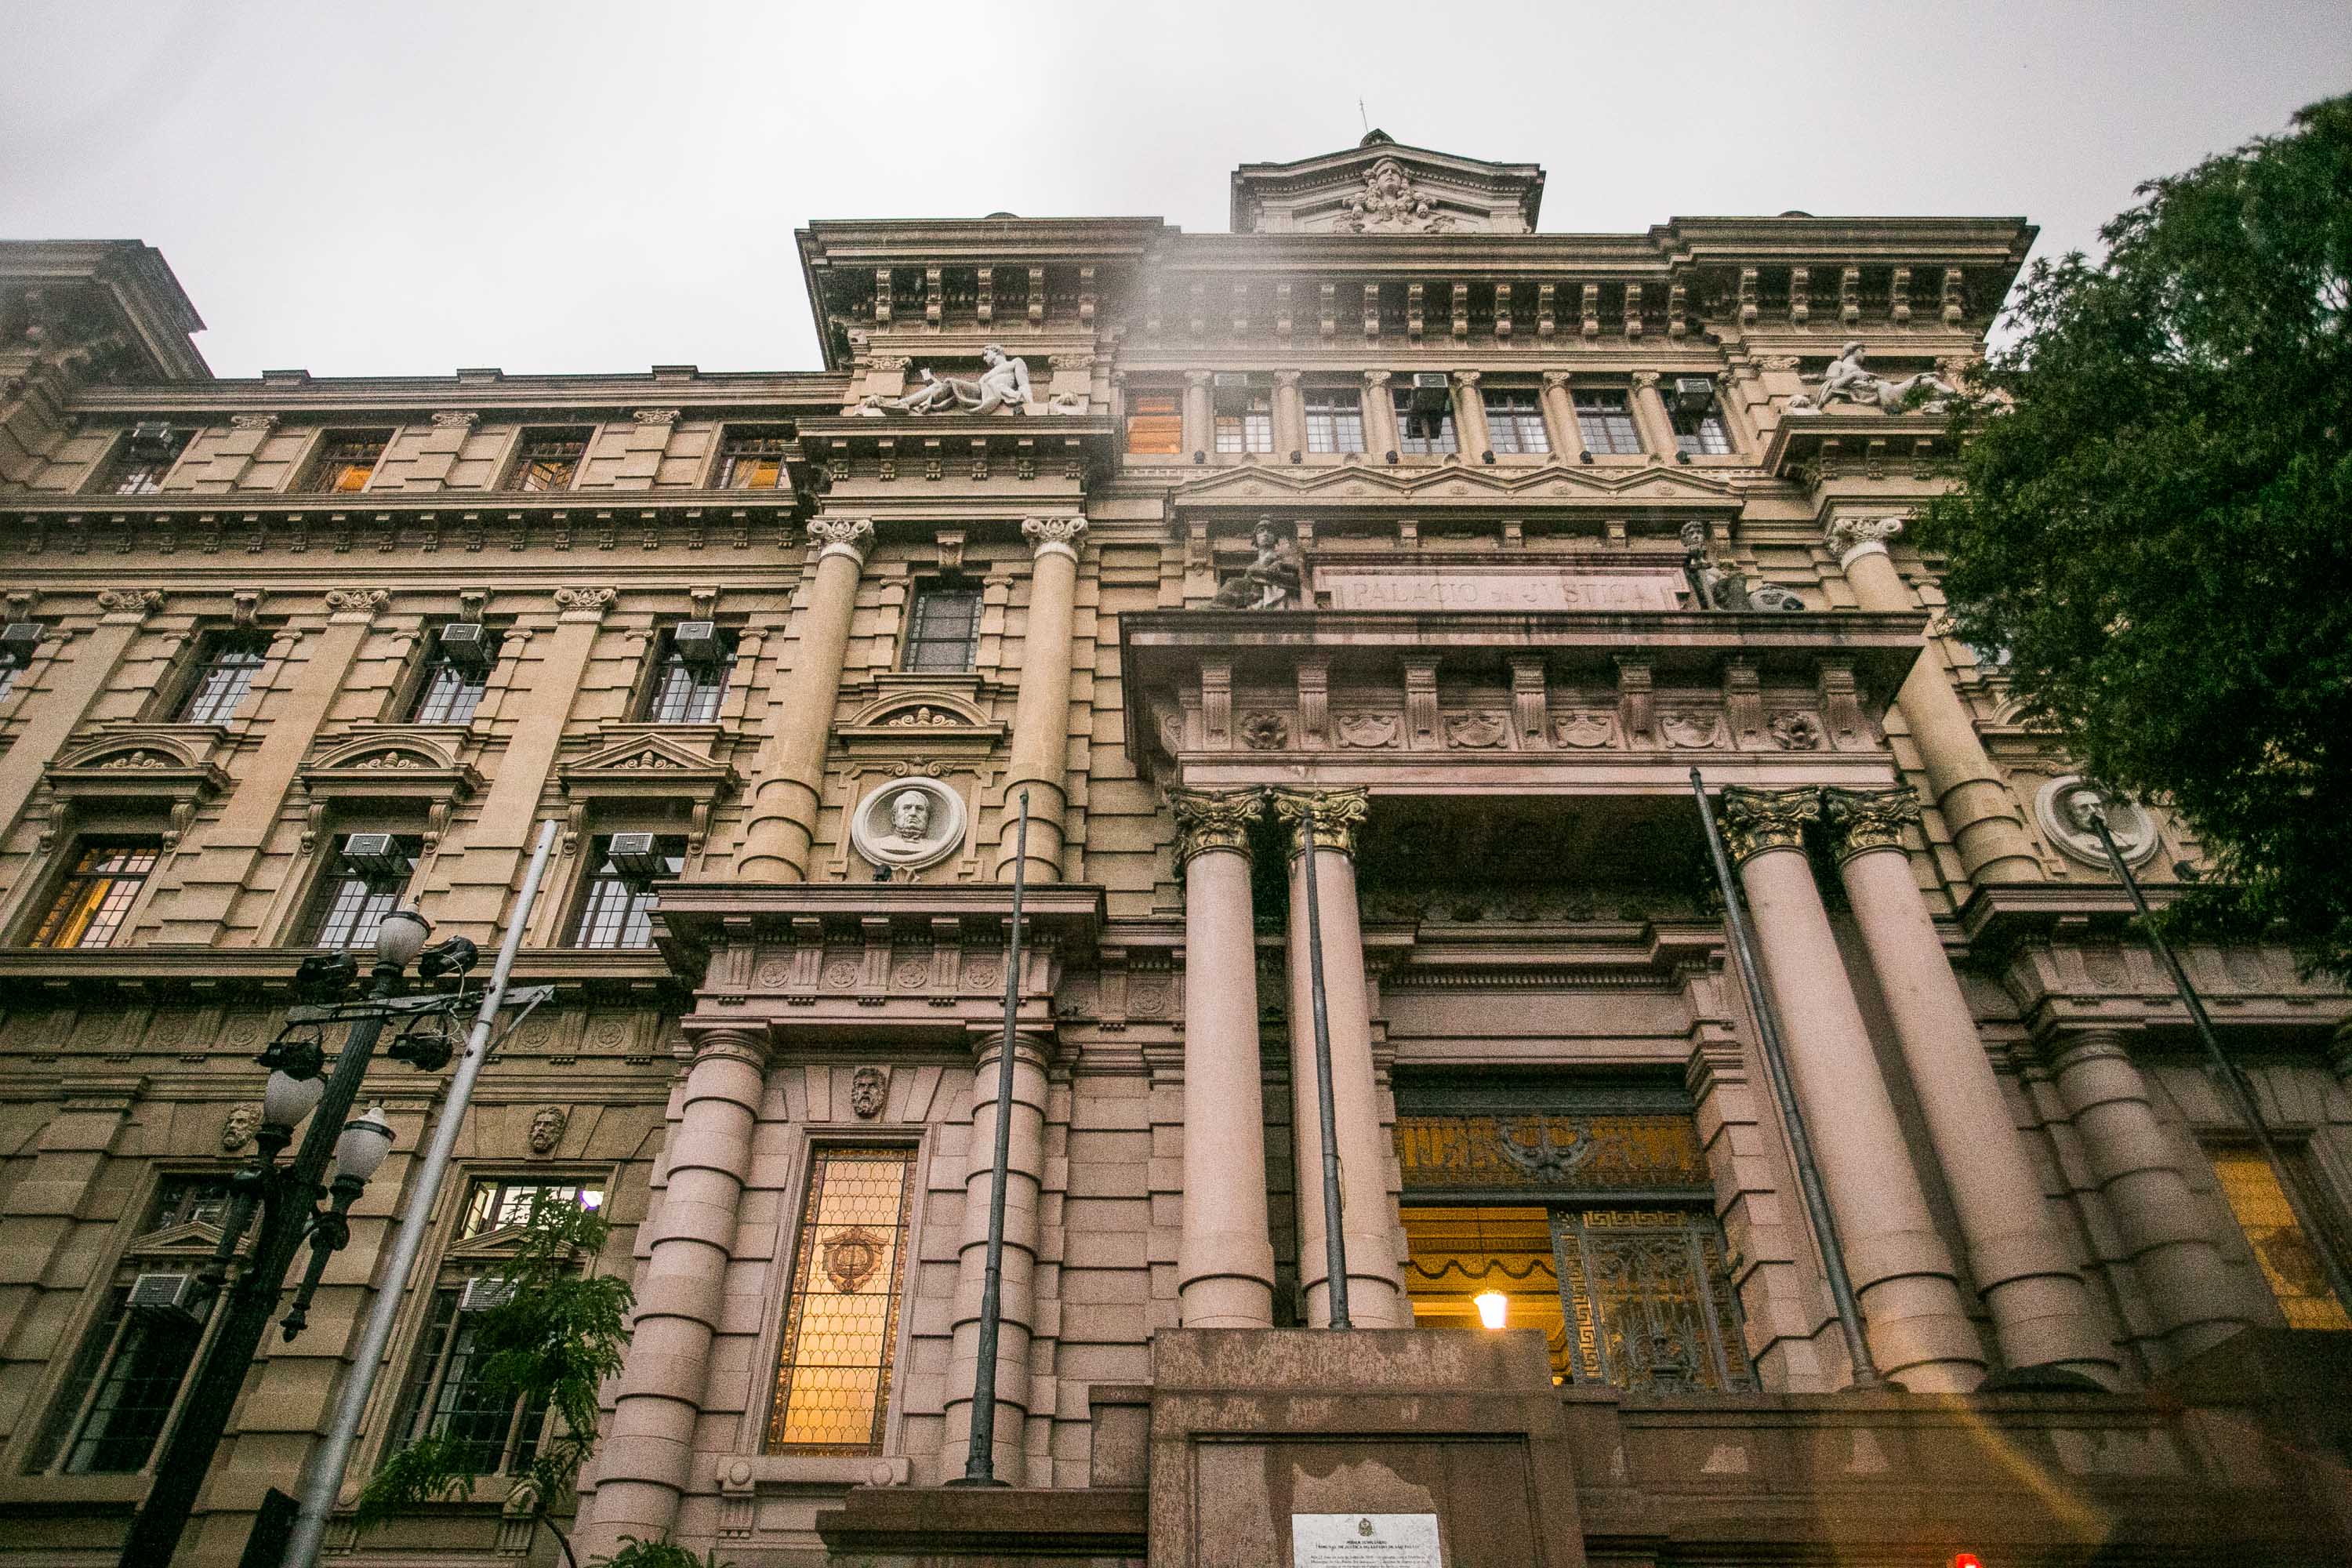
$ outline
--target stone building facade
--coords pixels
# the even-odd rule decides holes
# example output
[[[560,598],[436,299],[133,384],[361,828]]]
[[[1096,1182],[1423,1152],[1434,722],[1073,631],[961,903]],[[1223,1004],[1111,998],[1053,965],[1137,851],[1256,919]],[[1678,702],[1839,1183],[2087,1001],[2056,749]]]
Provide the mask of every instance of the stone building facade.
[[[508,1470],[541,1426],[469,1382],[467,1281],[494,1268],[532,1190],[597,1193],[639,1315],[573,1525],[585,1549],[661,1533],[744,1565],[1041,1555],[1173,1563],[1276,1561],[1289,1514],[1435,1513],[1450,1563],[1777,1561],[2340,1560],[2345,1502],[2311,1394],[2347,1327],[2081,821],[2086,786],[2015,717],[1996,656],[1945,636],[1937,568],[1902,532],[1946,454],[1935,396],[1963,380],[2034,232],[2013,218],[1680,218],[1635,236],[1538,233],[1543,171],[1403,147],[1375,132],[1356,149],[1234,174],[1232,233],[1188,235],[1150,218],[815,222],[800,241],[825,364],[804,373],[215,379],[189,342],[201,323],[156,252],[131,242],[0,246],[0,1560],[110,1563],[198,1339],[130,1305],[132,1287],[208,1249],[301,956],[364,940],[397,901],[488,946],[507,919],[540,821],[563,830],[516,975],[557,989],[484,1075],[423,1263],[407,1282],[376,1268],[443,1082],[387,1061],[370,1079],[398,1135],[301,1336],[257,1363],[180,1561],[235,1563],[266,1488],[294,1488],[377,1289],[404,1301],[346,1491],[403,1436],[460,1429]],[[2275,947],[2192,949],[2188,963],[2320,1215],[2352,1213],[2351,1003]],[[362,1537],[338,1524],[329,1560],[381,1565],[554,1560],[487,1479],[474,1495]],[[1774,1001],[1880,1389],[1858,1389],[1759,1037],[1755,981]],[[992,1142],[1012,1118],[994,1468],[1013,1493],[950,1491],[968,1448]],[[1741,974],[1710,869],[1691,769],[1717,800],[1765,971]],[[1314,1028],[1320,993],[1351,1331],[1335,1331]],[[2162,811],[2109,803],[2127,850],[2160,885],[2200,857]],[[1010,1104],[997,1103],[1015,865],[1026,873]]]

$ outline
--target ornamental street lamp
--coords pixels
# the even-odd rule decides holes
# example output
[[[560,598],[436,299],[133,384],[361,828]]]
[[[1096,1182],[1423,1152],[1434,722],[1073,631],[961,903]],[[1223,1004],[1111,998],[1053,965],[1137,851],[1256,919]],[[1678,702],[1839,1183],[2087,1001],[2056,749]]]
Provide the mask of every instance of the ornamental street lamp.
[[[351,998],[358,964],[349,952],[321,952],[305,960],[296,976],[297,991],[310,999],[289,1009],[285,1029],[257,1059],[268,1069],[255,1160],[233,1177],[222,1234],[184,1310],[199,1320],[222,1297],[223,1321],[195,1367],[184,1407],[154,1467],[154,1482],[131,1525],[119,1562],[121,1568],[163,1568],[171,1562],[298,1251],[307,1237],[310,1263],[282,1324],[285,1340],[299,1333],[330,1257],[349,1241],[348,1212],[389,1153],[394,1134],[378,1104],[353,1119],[351,1113],[384,1025],[398,1018],[404,1026],[386,1054],[422,1071],[436,1071],[451,1059],[448,1017],[465,1000],[462,993],[400,995],[400,981],[411,963],[424,980],[467,973],[478,960],[474,942],[458,936],[427,947],[430,922],[404,907],[385,916],[378,930],[369,994]],[[328,1071],[324,1030],[334,1023],[349,1026],[342,1047]],[[290,1164],[278,1160],[307,1121],[299,1147]],[[258,1225],[242,1267],[230,1275],[257,1214]]]

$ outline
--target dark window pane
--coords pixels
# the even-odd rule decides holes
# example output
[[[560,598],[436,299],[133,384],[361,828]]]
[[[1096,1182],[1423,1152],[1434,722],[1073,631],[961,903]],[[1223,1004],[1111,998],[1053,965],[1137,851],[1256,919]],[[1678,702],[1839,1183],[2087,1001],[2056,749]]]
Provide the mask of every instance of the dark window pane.
[[[909,670],[970,670],[976,652],[982,597],[977,588],[956,585],[929,585],[919,590],[911,611],[904,667]]]
[[[575,944],[583,948],[639,949],[652,946],[650,914],[656,900],[646,874],[622,868],[611,859],[611,836],[600,836],[593,840],[594,867],[584,888],[582,912],[575,932]],[[663,836],[656,839],[656,854],[661,858],[661,876],[677,876],[683,869],[685,842],[682,837]]]
[[[404,868],[397,873],[384,868],[352,864],[345,855],[350,835],[346,837],[317,894],[318,917],[312,942],[318,947],[337,949],[373,946],[383,919],[396,907],[423,849],[421,837],[399,835],[394,838],[394,853]]]
[[[193,723],[224,723],[235,716],[266,659],[268,642],[266,637],[236,634],[213,637],[205,644],[191,685],[177,717],[179,721]]]
[[[1431,456],[1457,453],[1458,445],[1450,401],[1436,410],[1416,413],[1413,409],[1414,390],[1398,387],[1394,393],[1400,454]]]

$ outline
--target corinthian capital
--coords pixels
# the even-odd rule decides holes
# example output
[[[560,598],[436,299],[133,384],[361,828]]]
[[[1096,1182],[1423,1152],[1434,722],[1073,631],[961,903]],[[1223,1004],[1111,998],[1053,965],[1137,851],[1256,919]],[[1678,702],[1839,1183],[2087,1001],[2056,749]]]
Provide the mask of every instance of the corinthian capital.
[[[863,518],[819,518],[806,524],[809,540],[820,546],[820,557],[838,552],[848,555],[861,566],[874,542],[874,529],[870,520]]]
[[[1358,833],[1369,814],[1369,791],[1359,789],[1322,791],[1274,790],[1271,796],[1277,819],[1290,828],[1289,854],[1295,858],[1305,853],[1305,825],[1308,811],[1312,810],[1316,846],[1318,849],[1335,851],[1352,858],[1356,852]]]
[[[1825,530],[1824,543],[1844,567],[1859,557],[1874,552],[1885,554],[1886,544],[1904,531],[1906,522],[1898,518],[1869,519],[1842,517],[1832,520]]]
[[[1819,791],[1811,788],[1781,791],[1759,791],[1734,787],[1725,789],[1722,803],[1722,818],[1727,848],[1737,864],[1761,853],[1776,849],[1802,849],[1804,825],[1821,818],[1822,807]]]
[[[1213,850],[1230,850],[1249,856],[1248,830],[1265,810],[1265,794],[1258,790],[1218,792],[1172,789],[1170,798],[1178,826],[1177,857],[1180,867],[1200,854]]]
[[[1022,532],[1032,543],[1034,552],[1039,555],[1056,550],[1076,557],[1077,544],[1087,530],[1086,519],[1078,517],[1033,517],[1024,521]]]
[[[1840,861],[1874,849],[1903,849],[1906,826],[1919,822],[1922,808],[1915,794],[1907,785],[1882,791],[1860,791],[1832,787],[1823,792],[1823,815],[1830,826],[1835,854]]]

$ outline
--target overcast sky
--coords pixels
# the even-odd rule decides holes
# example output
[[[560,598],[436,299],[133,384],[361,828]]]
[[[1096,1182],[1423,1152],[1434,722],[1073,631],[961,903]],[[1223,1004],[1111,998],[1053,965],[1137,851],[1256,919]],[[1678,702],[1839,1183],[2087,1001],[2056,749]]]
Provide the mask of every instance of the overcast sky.
[[[1546,231],[1636,231],[1673,216],[1768,213],[2024,215],[2042,226],[2043,251],[2086,245],[2141,180],[2284,126],[2294,108],[2352,86],[2352,6],[2342,0],[2238,0],[2231,4],[1779,4],[1326,5],[787,4],[198,3],[0,0],[0,237],[141,238],[162,248],[209,326],[195,341],[217,373],[446,374],[462,363],[525,371],[814,368],[817,361],[792,233],[814,216],[1157,215],[1193,231],[1225,227],[1228,173],[1238,162],[1296,159],[1354,143],[1368,118],[1403,142],[1547,168]]]

